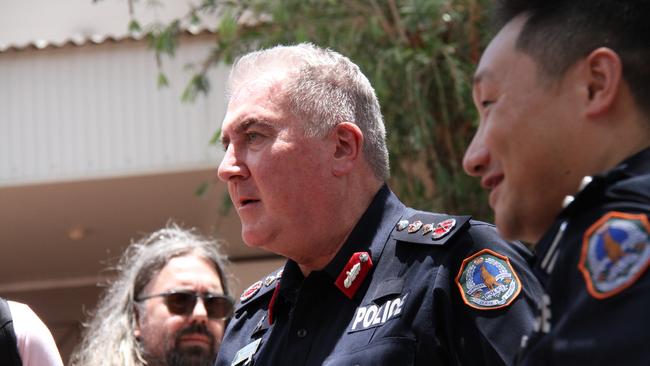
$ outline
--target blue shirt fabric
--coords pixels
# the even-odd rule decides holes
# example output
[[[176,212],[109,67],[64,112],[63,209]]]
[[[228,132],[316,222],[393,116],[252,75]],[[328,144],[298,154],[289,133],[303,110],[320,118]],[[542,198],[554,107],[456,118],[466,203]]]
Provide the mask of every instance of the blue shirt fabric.
[[[305,279],[295,261],[288,260],[278,281],[272,281],[276,273],[270,275],[270,280],[253,297],[239,305],[229,324],[216,361],[217,366],[236,364],[273,365],[454,365],[459,364],[476,365],[513,364],[521,336],[532,332],[533,318],[541,288],[528,266],[531,254],[521,243],[508,243],[498,237],[493,226],[463,217],[456,217],[459,224],[447,237],[435,242],[419,234],[409,235],[394,229],[400,219],[417,217],[426,222],[439,222],[451,216],[421,212],[405,207],[385,185],[377,194],[337,255],[323,270],[312,272]],[[510,305],[497,309],[479,310],[465,304],[455,280],[463,260],[486,248],[508,257],[521,283],[522,290]],[[353,253],[367,251],[374,265],[353,297],[349,299],[334,283]],[[250,358],[237,357],[239,351],[259,339]],[[272,303],[272,325],[269,321],[269,303]]]
[[[645,270],[649,263],[647,255],[650,245],[645,229],[646,239],[635,242],[635,248],[643,250],[645,256],[634,256],[633,250],[618,253],[641,269],[623,269],[624,281],[622,286],[613,286],[611,291],[602,295],[588,288],[588,282],[607,283],[605,270],[609,264],[604,250],[601,259],[602,268],[591,268],[597,272],[593,277],[580,270],[581,263],[586,261],[590,241],[607,227],[602,220],[608,217],[633,217],[621,221],[632,223],[631,230],[620,230],[619,241],[633,231],[643,235],[643,216],[647,221],[650,213],[650,149],[646,149],[628,159],[610,171],[596,177],[575,196],[573,202],[562,211],[556,221],[537,246],[539,259],[533,268],[545,287],[545,293],[539,313],[535,332],[527,341],[521,357],[523,365],[650,365],[650,350],[647,333],[650,328],[650,276]]]

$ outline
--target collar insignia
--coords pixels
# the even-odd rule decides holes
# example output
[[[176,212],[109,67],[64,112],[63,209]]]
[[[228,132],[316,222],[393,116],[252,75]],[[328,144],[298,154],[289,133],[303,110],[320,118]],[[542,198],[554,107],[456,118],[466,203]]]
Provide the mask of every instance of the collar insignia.
[[[355,252],[352,256],[339,275],[335,282],[336,286],[349,298],[351,299],[359,288],[373,265],[370,255],[366,252]]]

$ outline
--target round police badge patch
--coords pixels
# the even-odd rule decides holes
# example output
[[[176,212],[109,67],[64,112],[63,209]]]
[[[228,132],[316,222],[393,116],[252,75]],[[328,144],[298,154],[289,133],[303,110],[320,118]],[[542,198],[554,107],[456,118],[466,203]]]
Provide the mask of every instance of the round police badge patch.
[[[645,214],[632,214],[617,212],[609,212],[594,224],[584,233],[581,257],[578,267],[585,278],[588,291],[594,298],[603,299],[615,295],[633,284],[644,272],[650,263],[650,224]]]
[[[262,287],[263,283],[262,281],[257,281],[246,289],[241,295],[240,298],[240,302],[244,303],[245,302],[252,298]]]
[[[508,306],[517,297],[521,290],[521,283],[516,273],[510,263],[508,257],[499,254],[488,249],[484,249],[464,260],[456,278],[456,282],[460,290],[461,295],[465,303],[474,308],[484,310],[496,309]]]

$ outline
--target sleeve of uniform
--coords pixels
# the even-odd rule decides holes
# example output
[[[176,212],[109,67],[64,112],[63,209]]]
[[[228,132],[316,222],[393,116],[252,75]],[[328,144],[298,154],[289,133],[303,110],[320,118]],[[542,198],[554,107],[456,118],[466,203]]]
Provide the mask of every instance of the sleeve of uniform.
[[[566,244],[580,249],[580,253],[564,254],[566,264],[556,266],[554,274],[563,280],[562,286],[554,286],[549,305],[556,306],[552,314],[553,325],[549,328],[552,336],[544,337],[540,345],[526,360],[530,364],[537,364],[537,360],[544,358],[551,364],[583,364],[595,359],[601,364],[641,365],[650,362],[650,350],[647,346],[648,338],[647,334],[650,323],[647,313],[650,302],[650,276],[647,272],[650,262],[650,219],[646,213],[607,211],[585,231],[580,230],[566,234],[569,239]]]
[[[472,220],[469,229],[459,236],[451,248],[447,271],[447,284],[450,288],[451,315],[450,338],[455,343],[450,346],[454,349],[452,357],[457,358],[458,363],[478,365],[505,364],[514,364],[519,349],[522,336],[530,334],[533,330],[535,313],[542,295],[542,289],[529,266],[532,255],[528,249],[519,242],[507,242],[499,237],[493,225]]]

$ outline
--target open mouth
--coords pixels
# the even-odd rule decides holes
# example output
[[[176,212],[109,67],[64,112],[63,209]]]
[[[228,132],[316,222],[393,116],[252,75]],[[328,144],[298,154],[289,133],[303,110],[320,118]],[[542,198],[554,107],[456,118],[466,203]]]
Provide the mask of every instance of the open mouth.
[[[259,200],[253,199],[245,199],[240,201],[240,207],[244,207],[250,204],[259,202]]]

